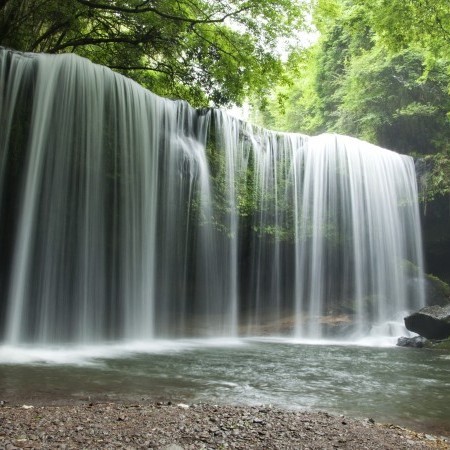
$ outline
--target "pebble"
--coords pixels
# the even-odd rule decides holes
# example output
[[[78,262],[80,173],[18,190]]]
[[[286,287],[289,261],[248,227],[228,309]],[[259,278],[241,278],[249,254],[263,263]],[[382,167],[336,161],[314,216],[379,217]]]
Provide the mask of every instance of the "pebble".
[[[19,407],[7,406],[0,407],[0,449],[26,447],[51,449],[62,448],[151,448],[156,450],[225,449],[255,450],[294,449],[324,449],[341,448],[346,450],[401,448],[413,448],[418,450],[437,449],[450,449],[448,441],[429,434],[416,433],[397,427],[382,426],[367,420],[361,421],[322,413],[285,411],[281,409],[264,407],[212,406],[199,403],[194,407],[181,403],[167,403],[132,405],[90,403],[82,407],[76,405],[68,406],[39,408],[38,419],[36,412]]]

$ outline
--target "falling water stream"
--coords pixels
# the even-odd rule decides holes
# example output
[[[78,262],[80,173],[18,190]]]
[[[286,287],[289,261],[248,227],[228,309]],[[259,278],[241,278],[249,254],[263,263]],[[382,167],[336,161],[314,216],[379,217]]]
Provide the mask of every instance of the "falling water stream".
[[[424,305],[421,240],[413,159],[349,137],[334,135],[309,136],[270,132],[211,109],[195,110],[185,103],[161,99],[125,77],[73,55],[24,54],[2,49],[0,53],[0,158],[0,203],[2,315],[0,326],[2,341],[8,344],[96,343],[137,339],[213,336],[285,335],[318,339],[330,336],[362,336],[386,323],[400,321],[404,313]]]

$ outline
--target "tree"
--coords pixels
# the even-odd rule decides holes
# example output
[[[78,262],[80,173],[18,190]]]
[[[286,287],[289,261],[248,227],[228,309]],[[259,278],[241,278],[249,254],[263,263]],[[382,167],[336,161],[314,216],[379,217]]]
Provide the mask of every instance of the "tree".
[[[430,65],[430,51],[420,46],[416,42],[407,47],[389,48],[377,29],[372,7],[360,0],[317,0],[313,20],[321,31],[321,38],[314,47],[302,52],[302,56],[294,69],[287,68],[293,80],[292,86],[278,86],[272,96],[268,114],[264,116],[265,122],[287,131],[299,131],[313,134],[326,131],[349,134],[404,153],[433,153],[447,150],[450,138],[449,115],[450,109],[450,58],[436,57]],[[380,8],[388,5],[378,1]]]
[[[341,101],[337,109],[337,117],[333,129],[346,134],[352,134],[380,145],[404,153],[417,153],[428,154],[446,150],[450,137],[449,119],[447,115],[450,110],[450,97],[448,91],[449,77],[447,73],[449,65],[443,62],[435,64],[424,78],[423,73],[426,62],[426,55],[420,50],[412,48],[390,55],[383,48],[377,46],[352,60],[348,67],[338,92]]]
[[[160,95],[185,99],[198,106],[240,104],[250,92],[262,93],[282,72],[280,58],[275,51],[281,39],[292,34],[292,29],[302,27],[304,23],[304,7],[298,2],[265,0],[223,0],[217,1],[197,0],[0,0],[0,44],[22,51],[57,53],[73,52],[118,71],[136,80]]]
[[[447,0],[374,0],[368,2],[364,0],[353,0],[353,3],[361,8],[368,19],[373,30],[386,46],[395,52],[412,46],[418,46],[425,50],[436,58],[449,57],[450,53],[450,8]]]
[[[318,95],[317,76],[319,69],[318,53],[320,49],[318,45],[314,45],[297,53],[293,53],[291,59],[285,69],[285,79],[276,86],[262,105],[257,99],[252,102],[258,106],[252,109],[252,120],[257,123],[268,128],[289,132],[299,132],[307,134],[315,134],[326,131],[322,113],[322,98]]]

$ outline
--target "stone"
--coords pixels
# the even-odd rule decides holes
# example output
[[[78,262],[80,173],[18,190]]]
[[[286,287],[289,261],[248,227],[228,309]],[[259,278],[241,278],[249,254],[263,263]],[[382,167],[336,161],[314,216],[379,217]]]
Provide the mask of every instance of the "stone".
[[[435,276],[430,274],[426,274],[424,279],[426,296],[427,301],[427,305],[431,306],[435,305],[444,306],[449,305],[450,301],[450,287],[447,283]]]
[[[422,348],[424,347],[426,342],[427,342],[427,339],[421,336],[409,337],[401,336],[403,337],[399,337],[396,345],[399,346],[403,347]]]
[[[170,444],[160,448],[162,449],[160,450],[184,450],[182,446],[181,448],[181,445],[175,444]]]
[[[442,306],[435,305],[425,307],[418,311],[404,318],[406,328],[428,339],[444,339],[450,336],[450,305]]]

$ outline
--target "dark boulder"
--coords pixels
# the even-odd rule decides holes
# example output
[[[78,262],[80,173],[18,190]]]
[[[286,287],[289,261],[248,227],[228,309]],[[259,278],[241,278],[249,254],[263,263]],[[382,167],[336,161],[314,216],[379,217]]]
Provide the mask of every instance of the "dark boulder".
[[[406,328],[428,339],[445,339],[450,336],[450,305],[442,306],[434,305],[436,306],[428,306],[412,314],[404,319]]]
[[[427,342],[427,339],[421,336],[410,337],[406,337],[402,336],[404,337],[399,337],[397,342],[397,346],[405,347],[422,348],[424,347]]]

